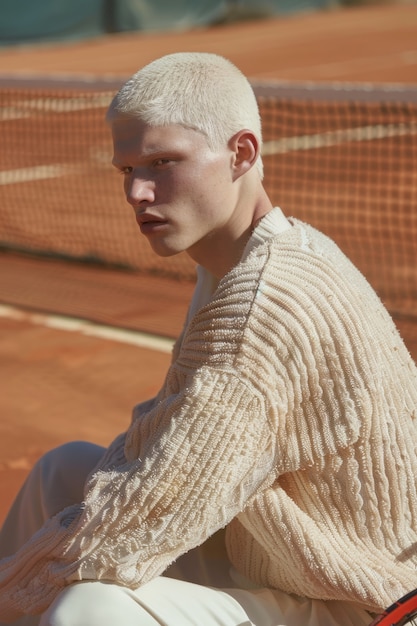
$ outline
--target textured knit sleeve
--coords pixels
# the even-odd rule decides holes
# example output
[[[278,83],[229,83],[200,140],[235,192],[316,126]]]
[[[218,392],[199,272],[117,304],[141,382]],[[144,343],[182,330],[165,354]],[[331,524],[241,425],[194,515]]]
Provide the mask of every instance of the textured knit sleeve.
[[[240,511],[248,498],[270,475],[273,463],[271,440],[262,399],[258,393],[227,368],[203,366],[188,376],[174,367],[165,396],[153,409],[134,422],[129,433],[126,448],[127,461],[121,465],[98,472],[90,478],[84,504],[66,510],[51,520],[14,556],[2,561],[0,569],[0,618],[11,619],[22,613],[41,613],[64,586],[73,581],[85,579],[103,579],[131,587],[136,587],[164,571],[178,556],[201,543]]]
[[[104,452],[97,464],[90,473],[90,476],[99,471],[105,471],[123,464],[126,462],[125,449],[126,437],[127,433],[123,432],[114,439]],[[135,406],[132,413],[132,424],[141,415],[151,410],[157,401],[157,397],[153,397],[153,398],[143,401]]]

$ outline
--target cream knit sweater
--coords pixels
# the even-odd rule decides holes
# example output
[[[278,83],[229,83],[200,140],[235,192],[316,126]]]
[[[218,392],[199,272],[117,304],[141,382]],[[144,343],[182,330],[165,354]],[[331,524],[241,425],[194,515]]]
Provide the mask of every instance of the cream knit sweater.
[[[130,429],[113,443],[86,485],[85,502],[64,510],[50,521],[15,555],[0,562],[0,619],[12,619],[24,612],[42,612],[65,585],[81,579],[104,579],[134,588],[163,572],[172,561],[226,525],[227,551],[236,569],[256,583],[312,598],[349,600],[371,610],[379,609],[417,585],[417,431],[417,371],[390,318],[370,286],[334,244],[311,227],[293,219],[290,230],[277,234],[273,211],[260,222],[239,264],[222,279],[209,302],[196,312],[176,346],[165,382],[156,399],[136,407]]]

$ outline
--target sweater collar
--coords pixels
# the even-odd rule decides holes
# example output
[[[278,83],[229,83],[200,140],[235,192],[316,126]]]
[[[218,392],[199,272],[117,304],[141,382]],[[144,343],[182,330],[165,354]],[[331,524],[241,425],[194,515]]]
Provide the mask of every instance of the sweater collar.
[[[245,260],[251,251],[266,240],[291,228],[291,224],[283,214],[279,207],[276,207],[270,211],[259,221],[251,235],[246,245],[242,255],[241,260]]]
[[[283,215],[280,209],[276,207],[270,211],[259,221],[251,235],[249,240],[245,247],[241,260],[245,260],[251,251],[256,247],[270,238],[291,228],[291,224]],[[220,281],[213,276],[210,272],[201,266],[197,266],[197,282],[193,297],[189,307],[188,320],[204,305],[210,300]]]

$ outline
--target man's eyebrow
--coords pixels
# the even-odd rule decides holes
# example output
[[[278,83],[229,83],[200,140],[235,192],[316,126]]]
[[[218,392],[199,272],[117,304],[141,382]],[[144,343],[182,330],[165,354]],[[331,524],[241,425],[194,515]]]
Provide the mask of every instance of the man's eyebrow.
[[[137,161],[145,161],[151,159],[156,159],[160,157],[167,156],[177,156],[181,154],[181,149],[175,146],[170,147],[155,145],[141,151],[140,154],[134,154],[130,155],[126,162],[130,160]],[[119,167],[124,165],[115,155],[112,160],[113,167]]]
[[[140,156],[146,158],[169,154],[178,154],[182,150],[176,146],[163,146],[156,144],[157,145],[152,145],[142,151]]]

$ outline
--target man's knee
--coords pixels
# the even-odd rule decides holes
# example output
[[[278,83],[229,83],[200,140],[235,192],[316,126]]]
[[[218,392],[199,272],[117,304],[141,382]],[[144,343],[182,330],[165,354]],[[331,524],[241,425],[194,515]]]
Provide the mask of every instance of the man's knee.
[[[69,505],[82,501],[85,481],[88,475],[96,466],[104,451],[102,447],[87,442],[73,441],[62,445],[51,450],[42,456],[34,467],[33,474],[39,482],[38,491],[42,497],[47,516],[51,516]]]
[[[109,605],[109,598],[105,598],[100,589],[96,583],[75,583],[65,588],[57,597],[46,612],[42,616],[39,626],[96,626],[100,625],[103,626],[109,622],[102,617],[108,616],[111,609]]]
[[[145,609],[132,598],[128,590],[113,584],[96,581],[88,581],[71,584],[61,592],[49,608],[42,616],[39,626],[113,626],[119,623],[125,626],[154,626],[158,624]]]
[[[83,441],[71,441],[50,450],[43,455],[37,462],[44,476],[54,477],[54,475],[67,475],[77,469],[81,469],[83,473],[90,472],[100,459],[104,452],[104,448],[95,444]]]

